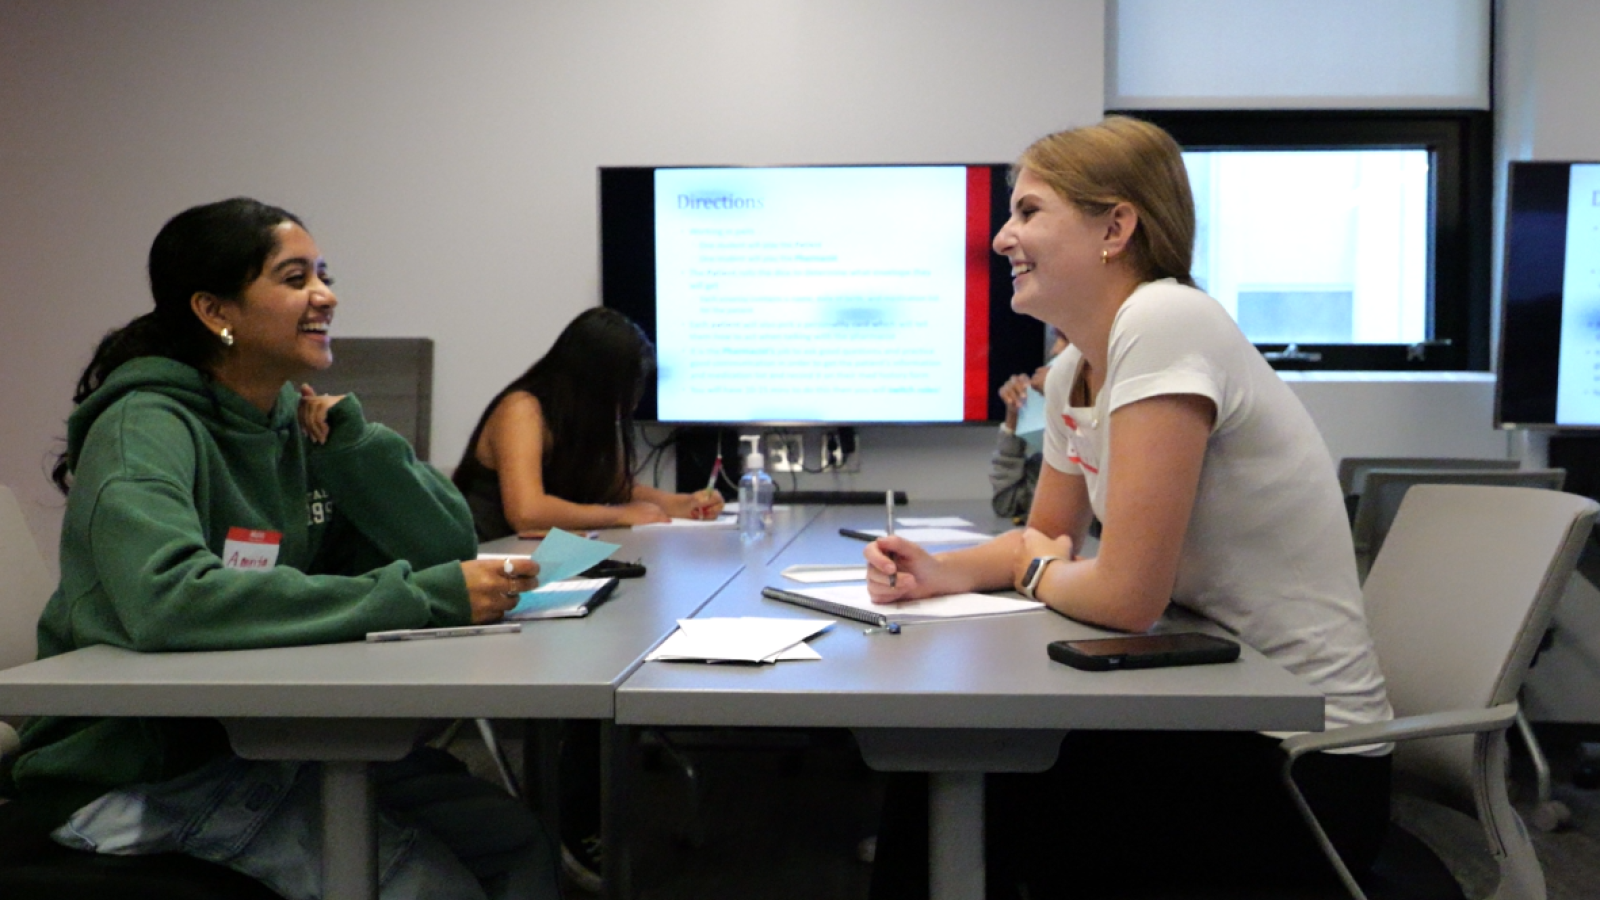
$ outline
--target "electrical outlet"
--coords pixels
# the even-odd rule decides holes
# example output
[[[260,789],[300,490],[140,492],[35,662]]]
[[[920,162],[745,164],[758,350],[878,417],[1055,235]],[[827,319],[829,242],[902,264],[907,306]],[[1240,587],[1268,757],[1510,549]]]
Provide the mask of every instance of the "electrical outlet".
[[[768,438],[768,461],[767,468],[775,472],[795,472],[803,470],[804,450],[804,443],[801,436],[773,436]]]

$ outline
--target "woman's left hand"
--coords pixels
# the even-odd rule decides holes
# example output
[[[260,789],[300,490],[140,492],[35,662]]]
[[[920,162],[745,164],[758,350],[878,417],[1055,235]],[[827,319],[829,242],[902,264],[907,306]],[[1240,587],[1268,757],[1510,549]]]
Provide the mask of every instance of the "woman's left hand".
[[[1073,559],[1073,547],[1071,538],[1065,535],[1052,539],[1042,532],[1031,527],[1024,530],[1022,540],[1012,561],[1013,570],[1012,579],[1014,586],[1020,591],[1030,563],[1035,558],[1053,556],[1069,559]]]
[[[310,385],[303,383],[300,387],[300,401],[297,413],[299,424],[303,431],[312,442],[320,445],[326,443],[330,429],[327,421],[328,411],[343,399],[345,395],[318,395]]]

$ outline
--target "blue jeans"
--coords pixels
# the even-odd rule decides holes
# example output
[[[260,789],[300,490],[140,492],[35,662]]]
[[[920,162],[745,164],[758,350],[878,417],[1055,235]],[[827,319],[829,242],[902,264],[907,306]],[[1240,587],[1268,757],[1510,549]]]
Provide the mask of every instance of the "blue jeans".
[[[290,900],[319,900],[322,896],[320,856],[322,841],[320,767],[317,763],[245,760],[227,756],[171,781],[113,790],[79,810],[51,836],[58,842],[77,849],[115,855],[179,852],[227,866],[261,881]],[[371,766],[377,809],[380,897],[388,900],[558,900],[559,891],[552,847],[535,815],[495,786],[469,775],[458,761],[441,751],[422,749],[399,761]]]

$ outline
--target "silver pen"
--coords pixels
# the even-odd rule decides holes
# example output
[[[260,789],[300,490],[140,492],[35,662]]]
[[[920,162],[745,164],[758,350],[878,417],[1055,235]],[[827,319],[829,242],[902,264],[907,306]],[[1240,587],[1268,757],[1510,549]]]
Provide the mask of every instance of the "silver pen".
[[[522,631],[522,622],[512,622],[453,627],[392,630],[366,633],[366,642],[387,642],[468,636],[504,633],[516,633]]]
[[[885,505],[886,521],[885,536],[891,536],[895,535],[894,512],[894,490],[887,490],[885,496]],[[897,573],[892,573],[889,577],[889,586],[894,587],[897,581]]]

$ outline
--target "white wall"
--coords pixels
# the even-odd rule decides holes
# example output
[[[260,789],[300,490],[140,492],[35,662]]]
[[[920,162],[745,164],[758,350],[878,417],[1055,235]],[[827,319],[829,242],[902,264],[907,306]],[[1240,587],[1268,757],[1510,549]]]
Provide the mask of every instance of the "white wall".
[[[148,307],[141,266],[150,241],[165,218],[194,203],[248,193],[303,215],[340,280],[336,335],[431,337],[436,341],[434,459],[451,464],[488,396],[543,352],[563,324],[597,299],[596,167],[621,164],[1007,161],[1041,133],[1099,118],[1102,93],[1102,0],[620,0],[442,3],[371,0],[245,4],[168,0],[123,4],[85,0],[0,0],[0,385],[0,482],[14,486],[52,559],[62,503],[43,475],[69,408],[70,389],[97,337]],[[868,434],[863,487],[875,479],[928,496],[981,496],[989,433],[943,428],[947,435]]]
[[[339,335],[432,337],[436,340],[435,460],[453,464],[486,397],[543,351],[563,323],[597,298],[595,167],[616,164],[1009,160],[1036,135],[1098,118],[1103,97],[1104,13],[1101,0],[623,0],[439,3],[366,0],[226,5],[199,0],[0,0],[0,385],[0,482],[14,486],[52,559],[62,502],[43,476],[69,409],[69,392],[95,338],[148,306],[141,265],[149,241],[165,218],[190,204],[246,193],[289,207],[305,217],[340,279]],[[1500,12],[1499,116],[1537,156],[1600,156],[1589,48],[1600,29],[1600,10],[1583,0],[1519,0]],[[1473,378],[1438,381],[1292,380],[1336,455],[1504,455],[1508,440],[1491,429],[1492,384]],[[978,428],[864,430],[864,469],[854,477],[805,476],[801,487],[904,488],[917,498],[983,496],[991,432]]]

